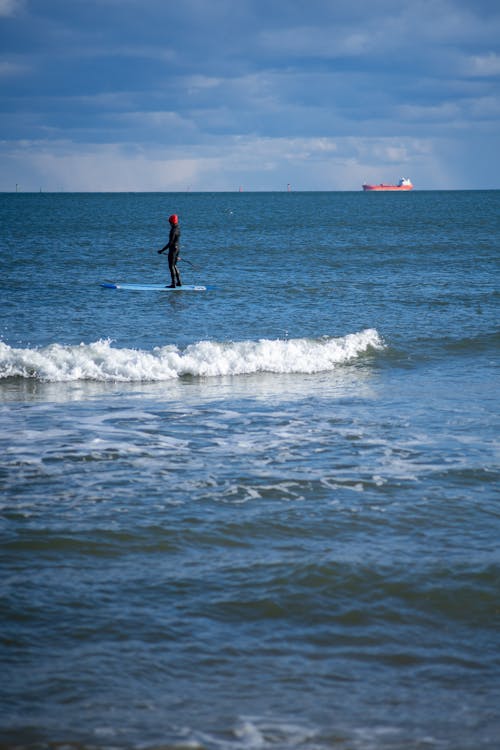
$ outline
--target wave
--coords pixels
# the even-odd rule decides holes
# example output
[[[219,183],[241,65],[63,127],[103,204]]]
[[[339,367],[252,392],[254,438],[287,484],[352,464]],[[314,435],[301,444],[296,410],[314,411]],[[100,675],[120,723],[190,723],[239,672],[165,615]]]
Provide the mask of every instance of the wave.
[[[495,331],[491,332],[482,332],[475,336],[464,337],[457,340],[446,340],[446,346],[449,352],[476,354],[491,351],[496,353],[500,344],[500,331]]]
[[[0,379],[13,378],[33,379],[48,382],[63,382],[80,380],[130,382],[171,380],[185,376],[204,377],[249,374],[261,372],[288,374],[299,373],[314,373],[332,370],[337,366],[353,361],[370,350],[382,350],[384,344],[376,329],[367,329],[341,338],[330,337],[247,341],[226,343],[209,341],[201,341],[180,349],[173,345],[154,348],[151,352],[127,348],[113,348],[110,340],[101,340],[88,344],[71,345],[53,344],[41,348],[15,349],[0,341]]]

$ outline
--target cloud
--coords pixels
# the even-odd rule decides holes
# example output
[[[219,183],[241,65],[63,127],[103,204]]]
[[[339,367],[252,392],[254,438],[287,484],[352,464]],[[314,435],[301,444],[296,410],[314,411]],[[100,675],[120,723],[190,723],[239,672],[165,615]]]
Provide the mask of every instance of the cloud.
[[[10,17],[15,15],[23,9],[24,5],[24,0],[0,0],[0,17]]]
[[[133,143],[86,146],[76,152],[72,142],[24,141],[9,149],[8,158],[11,162],[11,171],[18,165],[18,174],[22,173],[22,165],[29,161],[36,177],[35,184],[46,190],[103,191],[136,191],[138,182],[143,190],[160,191],[209,190],[233,191],[243,186],[245,190],[282,190],[290,182],[295,189],[358,190],[365,179],[395,179],[402,172],[416,174],[434,155],[427,141],[411,139],[353,138],[297,138],[233,137],[223,141],[216,139],[202,145],[166,147],[161,150],[139,146]],[[21,182],[21,176],[14,181]]]
[[[27,65],[5,60],[0,62],[0,77],[7,77],[18,76],[23,74],[29,71],[29,67]]]
[[[469,63],[467,69],[470,76],[493,76],[495,77],[500,76],[500,55],[490,52],[488,54],[478,55],[470,57],[468,61]]]
[[[469,160],[468,154],[487,152],[492,174],[500,174],[499,94],[500,58],[500,7],[490,0],[358,0],[309,0],[306,8],[301,0],[211,0],[185,0],[181,3],[166,3],[162,0],[116,0],[28,3],[0,0],[0,89],[2,116],[0,123],[0,189],[8,189],[20,179],[38,189],[38,184],[78,189],[185,189],[232,189],[241,182],[253,189],[277,189],[290,181],[307,189],[356,189],[364,179],[389,180],[407,172],[418,187],[484,186],[483,159]]]

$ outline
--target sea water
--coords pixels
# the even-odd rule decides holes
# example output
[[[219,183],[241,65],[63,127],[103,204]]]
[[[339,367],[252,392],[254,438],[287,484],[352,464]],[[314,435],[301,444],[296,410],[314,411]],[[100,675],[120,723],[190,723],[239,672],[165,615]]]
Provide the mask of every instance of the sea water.
[[[500,745],[500,513],[498,444],[500,191],[418,192],[405,193],[3,194],[0,198],[2,308],[0,322],[0,748],[267,750],[496,750]],[[156,253],[167,242],[169,214],[178,212],[182,228],[181,274],[185,283],[214,285],[205,292],[132,292],[100,287],[105,280],[170,284],[166,257]]]

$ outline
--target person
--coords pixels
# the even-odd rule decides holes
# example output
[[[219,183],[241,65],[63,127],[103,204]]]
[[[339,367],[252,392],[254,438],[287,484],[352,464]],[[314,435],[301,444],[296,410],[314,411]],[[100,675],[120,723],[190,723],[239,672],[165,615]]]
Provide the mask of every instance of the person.
[[[172,214],[169,218],[170,227],[169,238],[167,244],[157,252],[161,254],[168,249],[168,261],[171,278],[171,283],[168,288],[173,288],[182,286],[181,278],[177,266],[177,262],[179,257],[180,247],[180,235],[181,235],[178,217],[176,214]]]

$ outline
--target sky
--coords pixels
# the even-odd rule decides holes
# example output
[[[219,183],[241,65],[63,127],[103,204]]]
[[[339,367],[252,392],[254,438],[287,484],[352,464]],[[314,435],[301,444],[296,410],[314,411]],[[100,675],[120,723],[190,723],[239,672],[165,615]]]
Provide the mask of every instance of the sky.
[[[171,191],[360,190],[363,182],[393,182],[409,176],[416,189],[500,189],[500,1],[491,0],[0,0],[0,191]]]

